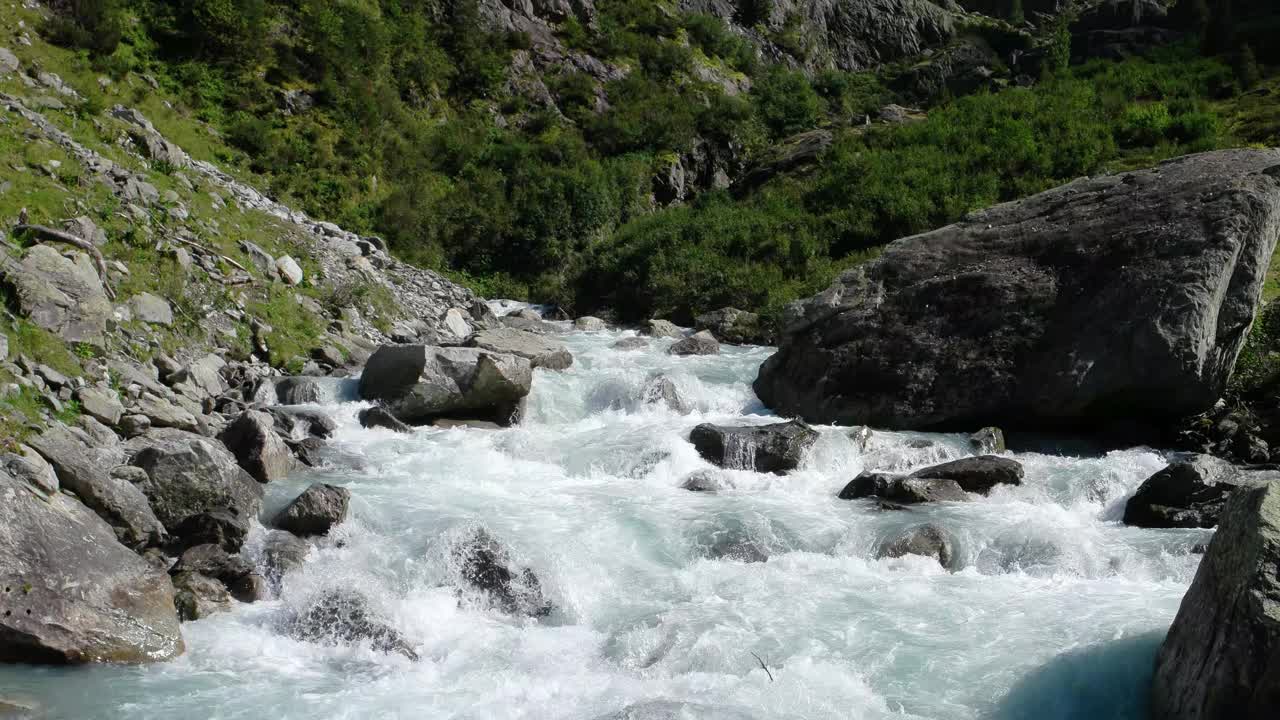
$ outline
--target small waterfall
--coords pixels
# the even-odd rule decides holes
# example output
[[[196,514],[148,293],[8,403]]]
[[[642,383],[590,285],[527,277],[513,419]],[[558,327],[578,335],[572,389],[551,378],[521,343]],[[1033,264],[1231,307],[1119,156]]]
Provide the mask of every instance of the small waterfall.
[[[727,433],[725,437],[724,460],[724,467],[728,469],[754,471],[756,466],[756,452],[759,446],[757,434],[747,431]]]

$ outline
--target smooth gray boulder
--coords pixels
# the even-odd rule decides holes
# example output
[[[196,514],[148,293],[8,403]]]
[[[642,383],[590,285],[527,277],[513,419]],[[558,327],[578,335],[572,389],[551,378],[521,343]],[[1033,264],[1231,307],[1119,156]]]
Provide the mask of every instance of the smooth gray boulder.
[[[5,610],[0,615],[0,662],[71,664],[94,662],[144,663],[167,660],[182,653],[184,646],[174,605],[173,588],[167,576],[118,542],[109,526],[75,499],[62,494],[45,495],[0,470],[0,591]]]
[[[146,471],[147,479],[138,484],[165,528],[174,529],[190,515],[218,510],[233,510],[242,517],[256,517],[261,508],[264,489],[236,463],[236,459],[218,441],[175,429],[153,429],[145,434],[127,441],[125,447],[130,456],[129,463]]]
[[[799,466],[807,450],[815,444],[819,434],[799,420],[758,426],[719,426],[707,423],[696,426],[690,434],[690,441],[705,460],[726,469],[752,470],[756,472],[782,474]]]
[[[608,329],[606,322],[600,318],[592,316],[583,316],[574,320],[574,328],[579,331],[589,332],[604,331]]]
[[[955,481],[964,491],[982,494],[986,494],[998,484],[1020,485],[1024,474],[1023,465],[1011,459],[997,456],[980,456],[982,457],[965,458],[921,469],[911,473],[912,477]]]
[[[362,399],[378,401],[399,420],[412,424],[422,424],[441,417],[489,420],[507,426],[517,418],[532,384],[532,364],[525,358],[473,348],[427,346],[423,345],[383,346],[370,358],[361,377],[359,389]]]
[[[55,469],[39,452],[27,445],[18,444],[10,450],[0,451],[0,470],[4,471],[17,480],[25,482],[45,494],[52,494],[58,492],[60,485]]]
[[[174,320],[172,308],[167,300],[147,292],[143,292],[130,298],[129,306],[134,318],[148,324],[167,326],[171,326]]]
[[[273,521],[273,525],[301,537],[326,535],[332,527],[341,523],[346,519],[351,493],[345,488],[326,484],[318,483],[310,486],[277,515]]]
[[[1225,461],[1209,455],[1199,454],[1175,460],[1143,482],[1134,495],[1126,503],[1123,521],[1126,525],[1150,528],[1209,528],[1217,526],[1228,497],[1239,487],[1264,481],[1268,474],[1248,473]]]
[[[157,428],[172,428],[195,433],[199,428],[199,422],[193,413],[162,397],[149,393],[145,393],[135,401],[129,411],[130,413],[145,416],[149,421],[151,426]]]
[[[1083,179],[1032,197],[971,214],[963,222],[891,244],[879,259],[848,271],[825,292],[787,308],[780,350],[763,364],[754,388],[767,407],[812,421],[870,425],[895,429],[960,428],[997,422],[1025,427],[1091,427],[1115,421],[1162,423],[1206,410],[1221,396],[1253,318],[1267,269],[1280,233],[1280,150],[1239,149],[1189,155],[1147,170]]]
[[[529,360],[534,368],[545,368],[549,370],[565,370],[573,364],[573,357],[563,344],[533,333],[511,328],[496,328],[481,331],[471,338],[468,344],[473,347],[500,353],[515,355]]]
[[[949,533],[935,524],[926,524],[906,529],[881,543],[878,549],[878,558],[896,558],[908,555],[917,555],[934,558],[943,568],[954,569],[952,563],[955,558],[954,543]]]
[[[86,386],[76,391],[76,398],[83,412],[109,426],[114,426],[118,424],[125,411],[117,393],[111,389],[93,386]]]
[[[967,502],[972,499],[954,480],[922,478],[874,472],[863,472],[857,476],[844,487],[838,495],[839,499],[847,500],[874,497],[902,504],[913,504],[931,502]]]
[[[1274,474],[1270,481],[1234,492],[1228,499],[1221,521],[1157,656],[1150,698],[1152,720],[1271,720],[1280,706],[1280,565],[1280,476]]]
[[[673,344],[668,350],[668,354],[679,356],[695,356],[716,355],[720,354],[720,345],[716,338],[710,333],[706,331],[700,331]]]
[[[0,275],[13,290],[14,300],[20,312],[38,326],[50,331],[68,342],[85,342],[97,345],[103,343],[107,320],[113,312],[96,269],[86,255],[76,254],[76,261],[65,258],[49,245],[35,245],[27,249],[20,261],[6,254],[0,255]]]
[[[680,327],[669,321],[662,319],[651,319],[646,322],[641,330],[642,335],[659,338],[683,338],[685,334]]]
[[[270,413],[246,409],[219,434],[219,439],[234,456],[241,467],[255,479],[263,483],[284,479],[296,466],[292,453],[286,442],[275,432],[275,420]]]

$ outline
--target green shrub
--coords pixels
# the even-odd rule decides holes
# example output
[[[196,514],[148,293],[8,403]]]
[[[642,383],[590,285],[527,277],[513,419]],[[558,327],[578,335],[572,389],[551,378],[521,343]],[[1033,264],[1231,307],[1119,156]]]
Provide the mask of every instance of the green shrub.
[[[1134,104],[1127,108],[1119,120],[1117,131],[1118,138],[1126,145],[1133,146],[1154,145],[1162,141],[1173,126],[1173,120],[1165,103]]]
[[[56,12],[48,17],[44,27],[44,33],[51,42],[67,46],[87,49],[95,55],[106,56],[114,52],[122,37],[125,21],[125,0],[65,0],[55,5]]]
[[[782,138],[815,127],[822,110],[822,100],[803,73],[776,66],[754,86],[752,92],[760,118],[774,138]]]

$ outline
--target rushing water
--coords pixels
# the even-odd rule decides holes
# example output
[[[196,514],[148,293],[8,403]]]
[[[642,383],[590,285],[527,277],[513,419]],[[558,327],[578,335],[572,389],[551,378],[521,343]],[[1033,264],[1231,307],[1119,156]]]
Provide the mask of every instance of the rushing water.
[[[323,480],[352,490],[352,516],[283,585],[281,597],[183,626],[188,652],[175,662],[148,667],[0,668],[0,697],[34,704],[49,718],[571,718],[1036,718],[1142,718],[1152,659],[1199,561],[1190,548],[1207,538],[1206,531],[1146,531],[1120,525],[1123,503],[1143,479],[1165,465],[1160,453],[1141,448],[1086,459],[1020,453],[1026,484],[1000,488],[974,502],[881,513],[866,501],[840,501],[836,492],[861,469],[908,469],[968,454],[963,436],[878,433],[863,453],[841,428],[828,428],[801,469],[784,477],[724,470],[719,493],[695,493],[679,488],[689,473],[709,469],[685,439],[698,422],[761,423],[772,421],[749,387],[768,349],[726,347],[721,357],[670,357],[665,339],[640,352],[609,349],[624,333],[567,333],[564,339],[577,360],[568,372],[537,371],[526,419],[511,430],[421,429],[409,436],[359,428],[353,401],[325,406],[341,423],[326,466],[268,486],[267,518],[308,485]],[[507,616],[456,592],[447,550],[452,539],[476,525],[485,527],[538,575],[556,610],[539,620]],[[377,653],[366,645],[324,646],[295,640],[280,631],[282,620],[326,587],[359,588],[416,649],[421,661]],[[929,520],[956,537],[959,571],[949,572],[926,558],[876,559],[876,548],[893,531]],[[687,415],[637,401],[643,386],[656,372],[668,375],[694,411]],[[750,554],[768,554],[768,562],[744,562]]]

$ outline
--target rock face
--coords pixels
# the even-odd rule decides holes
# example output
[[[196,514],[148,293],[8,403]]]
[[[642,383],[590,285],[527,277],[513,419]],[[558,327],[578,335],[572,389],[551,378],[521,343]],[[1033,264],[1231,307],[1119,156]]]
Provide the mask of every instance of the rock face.
[[[1217,525],[1229,495],[1239,487],[1265,480],[1271,473],[1245,473],[1223,460],[1207,455],[1196,455],[1172,463],[1143,482],[1135,494],[1126,504],[1123,522],[1128,525],[1151,528],[1209,528]]]
[[[798,467],[805,453],[818,440],[818,434],[802,422],[793,421],[761,426],[728,427],[709,424],[698,425],[691,433],[690,440],[703,458],[721,467],[732,469],[742,469],[782,474]]]
[[[173,601],[173,588],[168,578],[118,542],[105,522],[71,498],[58,494],[46,497],[31,487],[0,471],[0,582],[5,612],[0,615],[0,661],[33,663],[148,662],[167,660],[180,654],[184,649]]]
[[[954,480],[921,478],[872,472],[863,472],[856,477],[839,493],[838,498],[847,500],[871,497],[876,497],[902,504],[949,501],[958,502],[966,502],[971,499]]]
[[[679,356],[702,355],[718,355],[720,351],[719,343],[710,332],[702,331],[678,341],[669,348],[668,354]]]
[[[1219,529],[1214,536],[1157,657],[1151,693],[1151,719],[1158,720],[1262,720],[1274,717],[1280,702],[1280,577],[1275,569],[1280,565],[1280,482],[1274,481],[1237,491],[1228,499]]]
[[[0,258],[0,272],[4,283],[12,287],[19,310],[35,324],[58,335],[67,342],[101,343],[112,309],[96,270],[87,256],[77,254],[77,261],[68,260],[48,245],[36,245],[28,249],[20,262],[6,255]]]
[[[1008,458],[993,456],[983,456],[974,458],[964,458],[913,472],[912,477],[931,479],[952,480],[967,492],[986,494],[998,484],[1020,485],[1024,474],[1022,466],[1017,462]]]
[[[294,467],[293,456],[283,439],[276,434],[274,418],[266,412],[250,410],[243,413],[224,429],[219,438],[234,455],[240,466],[255,479],[263,483],[285,478]]]
[[[139,486],[149,500],[156,515],[167,528],[175,528],[188,516],[216,510],[233,510],[241,517],[255,517],[260,510],[263,494],[262,486],[240,468],[231,454],[217,442],[201,436],[174,429],[157,429],[127,442],[126,447],[131,454],[131,464],[144,470],[148,478]]]
[[[565,346],[548,338],[524,331],[510,328],[497,328],[483,331],[475,335],[469,342],[470,346],[499,353],[514,355],[529,360],[534,368],[542,367],[551,370],[565,370],[573,364],[573,357]]]
[[[403,422],[419,424],[441,417],[480,419],[510,425],[516,417],[532,384],[532,367],[529,361],[520,357],[473,348],[439,347],[420,345],[383,346],[369,360],[360,381],[360,394],[363,399],[381,401],[387,410]]]
[[[288,505],[275,519],[273,524],[280,528],[302,537],[327,534],[332,527],[343,522],[346,518],[350,496],[350,491],[345,488],[324,484],[314,484]]]
[[[999,421],[1046,428],[1124,420],[1161,423],[1205,410],[1221,395],[1252,320],[1268,263],[1280,234],[1280,150],[1228,150],[1183,157],[1148,170],[1080,180],[1033,197],[972,214],[964,222],[893,243],[878,260],[848,272],[825,292],[788,308],[780,350],[763,365],[754,389],[769,407],[816,422],[836,422],[902,429],[972,427]]]

